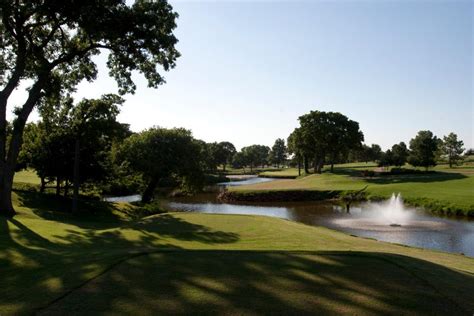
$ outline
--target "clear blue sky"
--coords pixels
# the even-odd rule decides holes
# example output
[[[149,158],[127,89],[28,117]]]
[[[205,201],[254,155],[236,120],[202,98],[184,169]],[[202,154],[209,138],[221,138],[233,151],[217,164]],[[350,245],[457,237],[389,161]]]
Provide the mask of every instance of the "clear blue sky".
[[[170,1],[180,16],[176,33],[182,55],[175,69],[165,75],[168,83],[155,90],[146,88],[146,82],[140,76],[136,77],[139,88],[134,96],[128,96],[120,118],[136,131],[155,125],[185,127],[191,129],[196,137],[209,141],[231,140],[238,148],[256,143],[270,145],[277,137],[286,138],[297,125],[297,117],[311,110],[338,111],[359,122],[367,143],[378,143],[384,148],[401,141],[408,142],[418,130],[429,129],[440,137],[452,131],[458,134],[468,147],[474,147],[473,74],[473,5],[471,1],[374,1],[299,2],[241,1],[186,2],[182,1]],[[104,70],[94,85],[80,85],[79,96],[95,97],[103,93],[117,91]]]

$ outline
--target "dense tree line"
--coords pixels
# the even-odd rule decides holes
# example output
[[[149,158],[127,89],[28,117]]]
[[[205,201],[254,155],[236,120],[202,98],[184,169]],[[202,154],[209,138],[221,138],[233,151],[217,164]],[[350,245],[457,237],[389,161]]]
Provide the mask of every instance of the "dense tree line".
[[[457,134],[451,133],[441,139],[436,136],[430,131],[419,131],[417,135],[409,141],[409,147],[403,142],[394,145],[389,149],[384,152],[378,145],[374,144],[370,147],[362,144],[362,148],[351,153],[348,161],[352,162],[357,161],[362,161],[366,162],[371,161],[377,162],[379,166],[384,167],[394,166],[401,167],[408,163],[415,167],[423,167],[427,169],[435,166],[440,161],[444,160],[448,163],[450,168],[459,163],[463,160],[464,145],[462,140],[458,140]],[[465,155],[469,156],[469,151],[466,151]]]
[[[435,165],[439,159],[445,159],[451,166],[459,162],[464,149],[463,144],[453,132],[441,140],[428,131],[421,131],[409,142],[409,147],[402,141],[384,152],[377,143],[370,146],[362,144],[363,136],[357,123],[338,113],[312,112],[300,117],[301,126],[295,129],[288,138],[287,143],[281,138],[276,139],[272,147],[257,144],[244,147],[238,152],[232,143],[226,141],[209,143],[193,138],[191,131],[182,128],[168,129],[156,127],[137,133],[132,133],[127,125],[119,123],[116,119],[123,100],[115,95],[105,95],[99,99],[85,99],[75,104],[71,98],[63,98],[57,103],[45,103],[40,106],[41,122],[27,124],[25,128],[25,140],[19,156],[19,168],[33,168],[41,179],[41,191],[45,190],[48,184],[54,184],[56,193],[68,196],[72,188],[75,201],[81,186],[94,187],[104,193],[121,194],[141,191],[143,202],[150,202],[158,186],[175,186],[188,191],[199,189],[204,183],[205,175],[226,171],[226,166],[231,165],[235,168],[248,168],[251,173],[258,167],[272,166],[277,167],[294,165],[308,173],[311,166],[314,173],[320,173],[324,165],[354,161],[374,161],[383,167],[395,166],[401,167],[408,163],[414,166],[428,168]]]

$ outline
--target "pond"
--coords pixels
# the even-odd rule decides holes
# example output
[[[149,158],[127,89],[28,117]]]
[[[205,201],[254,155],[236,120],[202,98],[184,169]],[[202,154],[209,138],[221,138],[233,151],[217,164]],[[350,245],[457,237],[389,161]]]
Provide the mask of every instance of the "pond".
[[[221,203],[217,201],[215,192],[210,192],[188,197],[177,197],[165,202],[165,207],[171,210],[206,213],[235,214],[264,215],[286,219],[310,225],[327,227],[357,236],[373,238],[378,240],[418,247],[445,251],[455,253],[463,253],[468,256],[474,257],[474,221],[466,218],[453,218],[439,217],[420,209],[410,208],[403,205],[402,197],[394,195],[390,200],[381,202],[365,202],[351,207],[348,213],[344,207],[326,202],[256,203],[241,203],[237,204]],[[228,182],[219,185],[240,185],[259,182],[272,181],[272,179],[252,177],[244,180]]]

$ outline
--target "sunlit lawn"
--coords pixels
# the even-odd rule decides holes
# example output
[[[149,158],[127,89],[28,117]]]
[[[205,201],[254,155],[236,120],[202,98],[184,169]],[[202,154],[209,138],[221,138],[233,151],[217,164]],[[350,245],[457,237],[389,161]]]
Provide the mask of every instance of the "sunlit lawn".
[[[470,164],[454,168],[450,168],[443,164],[434,169],[440,172],[424,174],[414,174],[368,177],[361,177],[358,172],[364,164],[346,164],[335,166],[334,173],[325,172],[321,174],[313,174],[293,180],[288,179],[230,188],[230,190],[241,192],[250,192],[284,190],[309,190],[332,191],[360,190],[367,187],[368,196],[387,198],[393,193],[401,193],[406,200],[418,205],[430,205],[434,208],[460,210],[464,213],[472,212],[474,215],[474,174]],[[296,168],[287,171],[297,173]],[[369,164],[370,168],[375,168],[374,164]],[[265,176],[272,175],[268,171]]]

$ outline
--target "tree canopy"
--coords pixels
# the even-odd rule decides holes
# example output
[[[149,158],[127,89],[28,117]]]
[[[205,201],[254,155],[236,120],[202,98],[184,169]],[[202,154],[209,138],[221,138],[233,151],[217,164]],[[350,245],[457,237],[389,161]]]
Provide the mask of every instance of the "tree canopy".
[[[215,143],[213,150],[214,161],[219,165],[223,165],[223,171],[227,170],[225,169],[227,164],[232,162],[232,159],[236,152],[235,146],[231,143],[226,141],[223,142]]]
[[[120,93],[133,93],[136,88],[132,79],[132,72],[137,71],[144,74],[150,87],[156,87],[164,82],[160,69],[167,71],[175,66],[175,61],[180,55],[175,47],[177,40],[173,33],[176,26],[177,15],[165,0],[156,1],[136,0],[133,5],[127,5],[125,0],[106,0],[102,1],[82,0],[46,0],[42,1],[0,1],[0,41],[2,48],[0,55],[0,212],[6,215],[14,214],[11,198],[11,190],[15,166],[22,142],[23,131],[30,113],[43,97],[56,98],[74,91],[76,85],[82,80],[93,81],[97,76],[97,67],[92,58],[105,50],[108,54],[108,63],[109,73],[117,82]],[[28,85],[26,101],[16,109],[11,137],[7,146],[7,130],[6,111],[12,92],[23,82]]]
[[[427,169],[432,166],[436,166],[436,153],[438,149],[439,142],[437,137],[433,135],[431,131],[426,130],[424,131],[419,131],[416,137],[410,140],[410,154],[408,158],[408,162],[412,165],[416,167],[424,167]]]
[[[360,131],[358,123],[349,119],[340,113],[334,112],[313,111],[299,117],[301,134],[304,146],[307,149],[305,154],[311,156],[314,160],[314,165],[315,171],[320,173],[325,162],[328,161],[331,163],[331,171],[339,155],[346,155],[350,149],[356,148],[360,148],[361,144],[364,139],[363,133]]]
[[[74,171],[74,166],[77,162],[78,172],[77,185],[90,181],[100,181],[106,179],[108,172],[108,158],[113,140],[118,138],[123,139],[127,133],[128,127],[115,121],[123,100],[115,95],[105,95],[99,99],[85,99],[76,104],[69,97],[58,104],[51,104],[42,106],[40,112],[43,121],[28,124],[25,129],[24,142],[20,155],[19,161],[26,165],[35,169],[41,180],[43,190],[48,180],[54,180],[57,185],[57,194],[59,194],[63,181],[66,187],[65,193],[67,196],[67,189],[73,181]],[[80,142],[80,146],[76,149],[76,142]]]
[[[190,131],[182,128],[176,128],[170,129],[155,127],[133,135],[125,140],[119,150],[117,155],[119,162],[124,163],[133,171],[141,175],[146,186],[142,196],[142,202],[149,202],[153,199],[153,195],[159,181],[164,178],[173,177],[177,179],[187,186],[192,187],[199,186],[202,173],[200,156],[201,152],[200,144],[193,138]]]
[[[391,164],[395,165],[395,166],[399,167],[404,166],[407,161],[409,155],[409,151],[405,143],[401,142],[398,144],[393,145],[391,150],[392,154],[392,159]]]
[[[270,156],[270,162],[274,164],[278,167],[286,161],[287,155],[287,148],[285,144],[285,140],[280,138],[276,139],[274,144],[271,149]]]
[[[442,147],[442,151],[445,156],[447,157],[450,168],[452,168],[453,165],[458,163],[462,158],[461,156],[464,151],[464,144],[462,140],[458,140],[458,136],[454,133],[450,133],[449,135],[443,137]]]

